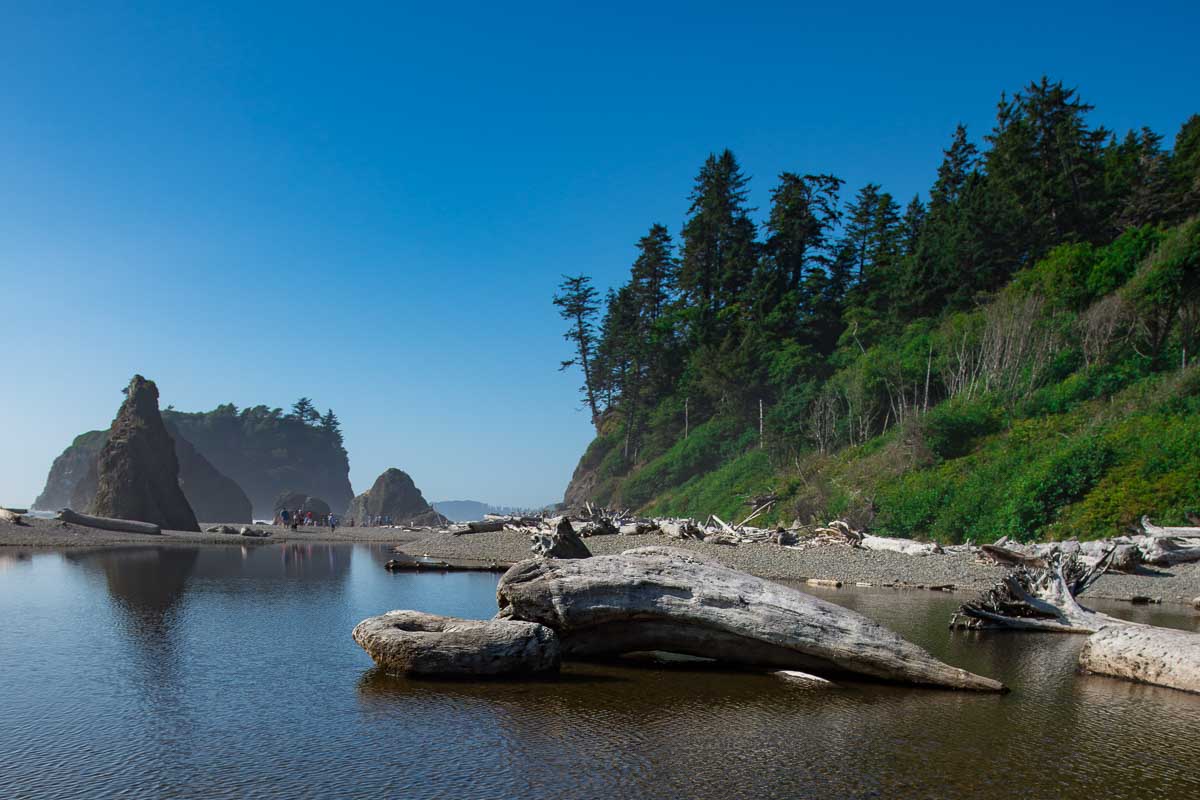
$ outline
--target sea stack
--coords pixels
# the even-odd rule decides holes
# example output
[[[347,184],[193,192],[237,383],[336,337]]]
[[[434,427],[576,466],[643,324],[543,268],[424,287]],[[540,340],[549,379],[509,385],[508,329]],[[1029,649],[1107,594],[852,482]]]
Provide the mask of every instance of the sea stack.
[[[428,504],[410,476],[398,468],[389,468],[377,478],[370,490],[354,498],[346,513],[347,518],[354,518],[357,522],[380,516],[389,517],[393,523],[436,527],[450,524],[448,520]]]
[[[179,483],[198,520],[217,522],[252,522],[251,501],[237,483],[219,471],[189,442],[182,436],[174,425],[165,422],[168,433],[174,441],[176,456],[179,463]]]
[[[158,406],[158,391],[155,383],[135,374],[125,391],[126,397],[109,431],[108,440],[101,451],[97,463],[97,491],[88,512],[95,515],[153,523],[170,530],[200,531],[195,515],[179,484],[179,465],[174,442],[163,423]]]

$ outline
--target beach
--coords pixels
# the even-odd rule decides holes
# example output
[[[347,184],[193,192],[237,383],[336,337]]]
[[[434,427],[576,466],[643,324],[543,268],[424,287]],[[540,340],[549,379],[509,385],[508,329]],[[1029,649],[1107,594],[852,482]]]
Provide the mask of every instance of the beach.
[[[971,594],[987,589],[1003,577],[1006,568],[978,562],[976,555],[962,551],[921,557],[831,544],[795,550],[770,544],[744,544],[734,547],[689,540],[673,540],[656,534],[589,537],[585,542],[594,555],[612,554],[636,547],[671,546],[700,552],[727,565],[764,578],[792,581],[819,580],[911,590],[937,590]],[[58,520],[27,517],[22,525],[0,523],[0,553],[9,550],[143,545],[178,546],[221,546],[238,545],[264,547],[287,542],[390,544],[410,555],[452,560],[456,559],[513,562],[529,557],[529,535],[513,531],[454,535],[439,531],[413,531],[386,527],[300,528],[294,532],[285,527],[254,526],[271,531],[271,537],[255,538],[220,533],[168,531],[159,536],[115,532],[65,524]],[[1192,604],[1200,594],[1200,562],[1164,568],[1143,567],[1135,574],[1106,573],[1088,592],[1087,597]]]

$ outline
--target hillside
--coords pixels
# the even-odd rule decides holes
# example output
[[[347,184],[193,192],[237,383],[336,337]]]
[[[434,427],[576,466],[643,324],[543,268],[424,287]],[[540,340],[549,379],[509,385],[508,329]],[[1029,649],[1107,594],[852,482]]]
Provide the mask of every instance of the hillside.
[[[845,517],[882,533],[947,541],[1107,536],[1124,531],[1143,514],[1173,524],[1200,510],[1200,374],[1200,115],[1187,120],[1170,151],[1146,128],[1121,137],[1087,122],[1092,109],[1067,89],[1043,79],[1002,100],[984,152],[958,127],[926,201],[916,197],[903,211],[882,187],[868,183],[845,205],[835,176],[782,174],[763,225],[750,220],[743,177],[731,152],[709,158],[697,178],[678,248],[665,227],[656,224],[639,243],[629,282],[609,292],[603,305],[585,275],[566,280],[554,300],[562,312],[597,430],[565,493],[569,505],[587,500],[659,513],[741,519],[761,500],[776,499],[764,519],[787,522]]]

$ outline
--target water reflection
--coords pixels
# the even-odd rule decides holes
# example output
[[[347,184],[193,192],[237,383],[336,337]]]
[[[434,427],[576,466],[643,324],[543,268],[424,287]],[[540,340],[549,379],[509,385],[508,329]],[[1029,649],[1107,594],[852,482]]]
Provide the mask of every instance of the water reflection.
[[[416,681],[382,675],[348,635],[359,619],[395,607],[482,618],[494,613],[496,575],[387,573],[385,547],[239,543],[221,548],[142,548],[40,555],[0,574],[0,753],[0,784],[9,796],[565,797],[704,798],[757,797],[1189,797],[1200,796],[1200,778],[1188,766],[1200,758],[1200,697],[1075,673],[1080,637],[947,631],[948,614],[962,598],[931,593],[864,590],[817,592],[829,600],[858,609],[954,664],[1004,680],[1014,691],[1003,697],[850,682],[827,691],[766,675],[690,665],[638,667],[617,663],[569,664],[559,678],[531,681]],[[1125,608],[1117,613],[1195,628],[1193,615],[1169,608]]]

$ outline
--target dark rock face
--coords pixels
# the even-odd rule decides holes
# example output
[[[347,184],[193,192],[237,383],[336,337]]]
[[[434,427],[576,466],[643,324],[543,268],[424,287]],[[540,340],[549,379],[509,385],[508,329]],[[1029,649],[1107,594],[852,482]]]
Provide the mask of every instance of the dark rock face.
[[[209,521],[232,522],[249,522],[253,519],[250,499],[233,480],[219,472],[201,453],[184,438],[172,424],[166,423],[167,430],[175,442],[175,451],[179,464],[179,483],[198,519]]]
[[[157,385],[136,374],[126,389],[126,397],[109,431],[108,441],[101,450],[96,466],[99,487],[88,511],[96,515],[155,523],[169,530],[200,531],[195,515],[179,484],[179,465],[174,442],[163,423],[158,406]]]
[[[276,497],[274,503],[274,513],[285,509],[293,513],[299,510],[304,513],[311,512],[314,518],[324,520],[329,514],[331,509],[328,503],[317,497],[310,496],[302,492],[287,489]]]
[[[222,405],[210,412],[188,413],[167,409],[160,413],[173,438],[186,440],[217,472],[233,481],[251,502],[254,516],[269,518],[273,512],[272,501],[282,491],[298,486],[315,496],[327,499],[333,508],[343,509],[353,498],[347,454],[333,433],[261,405],[239,411],[232,405]],[[53,511],[68,506],[80,510],[87,504],[72,504],[72,495],[107,440],[108,431],[92,431],[79,436],[53,463],[44,490],[33,507]],[[188,488],[189,465],[183,454],[178,452],[185,490],[198,514],[205,518],[204,502],[192,497]],[[89,492],[85,486],[81,491],[89,501],[95,485]],[[216,519],[210,521],[240,521],[250,516],[233,519]]]
[[[259,518],[271,518],[274,499],[284,490],[297,490],[326,500],[333,509],[342,510],[353,499],[347,453],[328,431],[263,406],[239,409],[226,404],[209,412],[191,413],[168,410],[162,414],[218,471],[235,481],[251,501],[254,515]]]
[[[345,514],[347,518],[354,518],[356,522],[378,516],[390,516],[392,523],[435,526],[448,525],[449,521],[429,505],[408,474],[396,468],[390,468],[378,477],[369,491],[354,498]]]
[[[77,487],[94,468],[100,451],[108,437],[108,431],[90,431],[77,437],[54,461],[50,469],[45,488],[33,503],[33,508],[44,510],[58,510],[65,507],[80,509],[86,508],[95,492],[95,481],[93,477],[90,491],[86,492],[86,498],[83,504],[77,504],[73,496]]]

